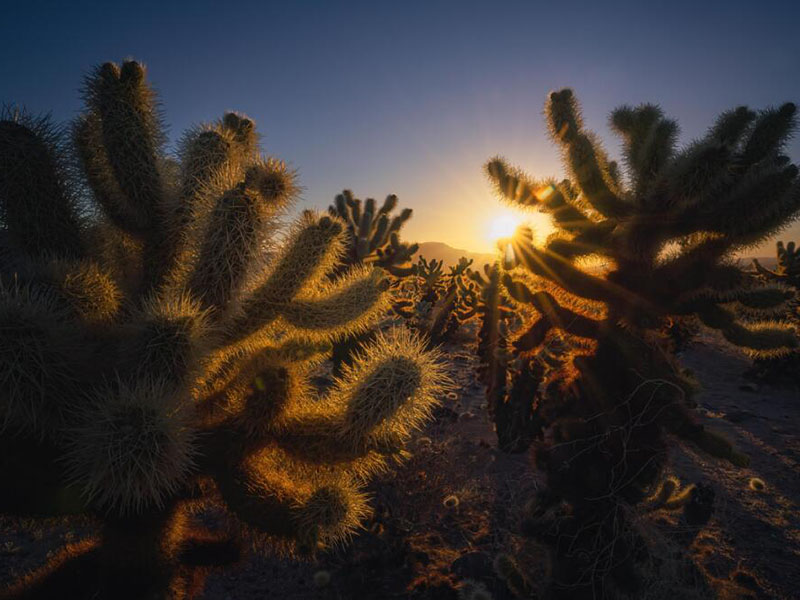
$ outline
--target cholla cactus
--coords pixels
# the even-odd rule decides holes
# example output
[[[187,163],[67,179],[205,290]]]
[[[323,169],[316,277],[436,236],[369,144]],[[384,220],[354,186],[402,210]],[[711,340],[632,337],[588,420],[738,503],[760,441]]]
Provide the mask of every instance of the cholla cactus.
[[[337,195],[334,203],[328,208],[330,215],[346,222],[348,235],[345,248],[340,257],[340,262],[331,273],[331,277],[337,277],[347,270],[357,266],[380,267],[391,275],[391,287],[395,292],[404,278],[413,274],[416,270],[411,261],[418,248],[418,244],[408,244],[400,241],[399,235],[402,227],[412,215],[412,209],[404,209],[399,215],[391,216],[398,203],[397,195],[388,195],[381,208],[377,210],[374,198],[367,198],[363,203],[349,190],[344,190],[342,194]],[[339,375],[344,366],[352,363],[354,354],[360,345],[373,339],[377,331],[370,330],[347,336],[334,343],[332,354],[334,375]],[[403,314],[403,302],[394,302],[392,308],[395,314]]]
[[[769,281],[785,283],[790,285],[795,288],[800,287],[800,248],[795,248],[795,243],[791,241],[785,246],[781,240],[776,243],[777,265],[775,272],[763,267],[757,259],[753,259],[753,264],[757,272]]]
[[[477,284],[479,291],[477,310],[481,324],[478,334],[477,356],[479,361],[478,376],[484,387],[490,417],[494,423],[499,447],[503,452],[518,453],[527,450],[530,445],[535,427],[533,408],[544,373],[542,363],[536,359],[517,359],[509,347],[509,322],[514,314],[501,282],[502,270],[500,264],[484,265],[483,273],[474,270],[469,276]]]
[[[368,198],[363,202],[354,196],[350,190],[344,190],[342,194],[336,196],[334,204],[329,207],[329,214],[345,221],[349,235],[348,244],[342,255],[342,262],[348,266],[367,264],[373,264],[383,268],[396,277],[403,277],[413,274],[412,258],[419,248],[418,244],[408,244],[400,241],[399,234],[402,227],[412,216],[412,209],[404,209],[397,215],[392,217],[392,211],[397,207],[398,199],[395,195],[387,196],[382,206],[376,212],[376,201],[372,198]]]
[[[422,287],[421,288],[420,301],[428,303],[431,307],[438,299],[442,288],[442,280],[444,275],[443,266],[443,260],[432,259],[428,261],[423,256],[419,256],[417,265],[416,274],[420,279]]]
[[[14,585],[8,593],[28,597],[181,598],[209,567],[239,559],[243,529],[269,547],[290,553],[310,552],[346,541],[369,511],[361,485],[373,474],[404,456],[403,445],[427,417],[445,381],[436,353],[424,352],[421,342],[401,329],[380,335],[362,351],[323,398],[312,394],[306,373],[338,337],[365,330],[382,317],[389,304],[383,272],[357,266],[332,281],[328,276],[347,245],[346,226],[339,218],[306,212],[295,222],[282,246],[274,241],[278,220],[297,192],[294,173],[280,161],[260,156],[253,121],[234,113],[190,131],[183,139],[177,162],[166,158],[154,95],[140,63],[102,64],[86,81],[87,108],[73,129],[73,141],[83,183],[69,176],[67,148],[48,123],[10,112],[0,120],[0,211],[3,238],[0,271],[0,361],[2,446],[28,473],[3,489],[3,507],[64,509],[64,490],[80,490],[85,508],[103,516],[103,530],[97,538],[67,547],[42,569]],[[206,501],[224,508],[238,527],[220,537],[199,529],[188,520],[188,510]],[[96,214],[80,212],[96,203]]]
[[[548,476],[549,492],[534,507],[529,530],[553,548],[553,589],[569,598],[602,596],[607,577],[621,587],[637,581],[631,570],[632,543],[621,506],[642,501],[661,473],[669,431],[691,441],[712,454],[743,465],[747,460],[724,439],[696,423],[689,412],[691,387],[655,335],[669,317],[695,316],[706,326],[720,331],[730,342],[757,356],[783,353],[798,345],[790,328],[780,323],[741,324],[732,307],[738,304],[769,313],[787,300],[786,290],[779,287],[753,288],[743,284],[743,272],[724,260],[732,251],[758,243],[784,226],[800,209],[799,170],[780,153],[795,124],[795,107],[791,103],[756,114],[745,107],[722,114],[707,135],[680,151],[675,150],[677,126],[654,105],[618,108],[611,116],[612,127],[623,137],[627,179],[622,176],[592,135],[584,131],[577,103],[570,89],[552,93],[545,108],[552,136],[562,149],[571,181],[536,181],[497,158],[490,160],[485,170],[501,195],[514,204],[541,210],[551,215],[558,232],[538,248],[527,234],[516,236],[511,243],[514,259],[522,268],[504,275],[504,286],[515,300],[535,310],[538,316],[514,345],[519,352],[535,352],[555,332],[587,341],[591,350],[577,353],[563,366],[560,389],[536,409],[551,411],[535,458]],[[581,267],[577,260],[598,255],[608,266],[597,273]],[[552,283],[543,291],[533,278]]]
[[[468,270],[473,261],[462,256],[456,265],[450,267],[449,272],[445,277],[440,295],[437,302],[432,306],[427,322],[427,334],[431,344],[437,345],[450,339],[460,326],[476,314],[477,296],[476,286],[472,283],[468,276]]]

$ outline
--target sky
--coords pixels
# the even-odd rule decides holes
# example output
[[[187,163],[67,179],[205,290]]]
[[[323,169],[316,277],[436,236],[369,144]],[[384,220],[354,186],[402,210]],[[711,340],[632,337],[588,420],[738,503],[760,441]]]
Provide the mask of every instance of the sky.
[[[0,102],[22,104],[34,113],[50,112],[56,121],[69,121],[82,109],[79,91],[82,77],[97,63],[134,58],[144,62],[159,96],[172,143],[187,126],[217,118],[226,110],[242,111],[257,121],[265,150],[297,168],[304,191],[296,209],[325,209],[341,189],[350,188],[360,198],[398,194],[401,206],[415,209],[403,233],[408,240],[435,241],[474,251],[490,251],[492,224],[508,210],[495,198],[481,168],[487,159],[499,153],[537,177],[564,175],[557,150],[547,136],[541,111],[548,91],[572,86],[582,105],[587,126],[598,133],[612,157],[619,156],[619,144],[607,127],[608,114],[616,105],[656,102],[681,125],[683,143],[701,135],[720,111],[743,104],[756,108],[800,100],[800,2],[770,0],[713,2],[673,0],[624,2],[382,1],[184,2],[42,2],[17,0],[4,6],[0,27]],[[548,232],[547,218],[537,214],[529,217],[538,232]],[[800,138],[787,148],[793,160],[800,163]],[[770,256],[775,252],[771,241],[749,253]],[[800,226],[792,226],[781,238],[800,238]]]

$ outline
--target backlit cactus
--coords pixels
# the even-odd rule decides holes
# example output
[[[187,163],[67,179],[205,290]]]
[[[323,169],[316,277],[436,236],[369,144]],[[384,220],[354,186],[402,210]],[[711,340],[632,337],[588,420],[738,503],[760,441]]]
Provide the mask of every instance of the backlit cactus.
[[[411,244],[400,241],[400,231],[403,226],[412,216],[412,209],[403,209],[398,215],[392,216],[392,212],[397,207],[398,199],[395,195],[388,195],[381,207],[376,210],[376,201],[372,198],[368,198],[363,202],[354,196],[350,190],[344,190],[342,194],[336,196],[334,204],[329,207],[330,214],[343,220],[346,224],[349,235],[346,249],[342,256],[342,260],[345,265],[373,264],[382,267],[394,276],[403,277],[410,275],[414,272],[412,260],[419,247],[417,243]]]
[[[784,247],[783,241],[778,241],[776,245],[777,265],[775,271],[764,268],[757,259],[752,259],[757,273],[769,281],[785,283],[796,288],[800,288],[800,248],[796,248],[793,241],[788,242]]]
[[[138,62],[104,63],[86,80],[86,111],[72,128],[74,151],[82,180],[68,170],[67,144],[48,123],[9,111],[0,121],[0,362],[2,447],[16,462],[0,461],[4,470],[28,475],[3,489],[3,510],[74,509],[77,491],[82,494],[83,509],[101,516],[103,529],[96,538],[68,546],[40,570],[5,591],[11,597],[185,598],[209,568],[239,560],[243,530],[269,548],[303,554],[345,542],[369,511],[362,486],[369,477],[402,457],[408,437],[425,422],[446,381],[436,353],[425,352],[419,339],[399,329],[381,335],[364,347],[326,395],[318,398],[308,383],[308,370],[329,351],[333,340],[371,328],[390,306],[382,271],[359,266],[329,278],[347,247],[347,225],[337,217],[305,212],[293,225],[283,245],[276,243],[278,220],[297,193],[294,173],[280,161],[260,155],[253,121],[235,113],[188,132],[181,143],[177,162],[167,157],[153,93]],[[208,501],[225,510],[235,526],[223,535],[204,531],[190,520],[190,510]]]
[[[480,320],[477,351],[479,363],[478,378],[484,386],[489,415],[494,423],[499,448],[505,452],[516,453],[527,450],[532,440],[535,427],[533,405],[544,374],[544,367],[538,359],[516,357],[509,344],[511,334],[509,324],[514,314],[501,282],[502,267],[497,263],[493,265],[484,265],[483,273],[476,271],[470,272],[470,277],[478,287],[477,315]]]
[[[478,291],[475,285],[468,276],[469,268],[473,261],[462,257],[456,265],[450,267],[448,274],[444,278],[443,284],[438,300],[432,305],[425,329],[431,344],[437,345],[450,339],[463,323],[475,316],[476,312]]]
[[[432,259],[429,261],[421,255],[418,259],[416,274],[421,281],[420,301],[425,302],[432,306],[438,299],[443,285],[444,269],[443,260]]]
[[[784,226],[800,209],[799,170],[780,153],[795,124],[795,106],[790,104],[756,113],[742,107],[722,114],[706,135],[679,152],[675,147],[678,127],[655,106],[623,107],[613,112],[610,124],[622,136],[626,168],[624,177],[595,138],[584,130],[577,102],[569,89],[551,93],[545,109],[552,137],[561,147],[570,179],[536,181],[497,158],[490,160],[485,169],[501,196],[515,205],[538,209],[550,215],[557,230],[541,247],[527,234],[514,236],[509,250],[519,267],[502,278],[513,300],[535,310],[537,317],[513,345],[519,353],[534,353],[555,333],[581,342],[559,373],[560,382],[535,409],[547,413],[535,461],[547,474],[549,490],[532,509],[527,530],[553,548],[553,593],[566,598],[603,596],[609,581],[622,590],[635,585],[629,529],[622,506],[642,502],[660,476],[668,445],[665,433],[675,433],[714,455],[742,465],[748,461],[723,438],[695,422],[689,410],[692,386],[671,358],[657,333],[670,318],[696,316],[703,325],[720,331],[727,340],[757,356],[785,353],[798,345],[790,327],[779,323],[742,323],[737,319],[734,305],[769,314],[789,298],[782,287],[756,288],[746,284],[741,270],[726,261],[732,252],[758,243]],[[598,256],[607,267],[589,270],[579,260]]]

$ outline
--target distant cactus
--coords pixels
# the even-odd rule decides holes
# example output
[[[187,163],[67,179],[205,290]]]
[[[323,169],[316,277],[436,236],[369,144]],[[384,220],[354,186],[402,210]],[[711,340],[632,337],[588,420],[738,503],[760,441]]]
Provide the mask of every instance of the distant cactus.
[[[800,248],[796,248],[793,241],[788,242],[785,247],[782,241],[776,242],[777,266],[774,271],[764,268],[757,259],[753,259],[753,263],[757,273],[765,278],[769,281],[785,283],[795,288],[800,288]]]
[[[427,303],[432,306],[438,299],[442,289],[442,283],[444,275],[443,266],[443,260],[432,259],[428,261],[421,255],[418,260],[416,274],[421,280],[422,285],[420,297],[420,301]]]
[[[445,381],[436,353],[424,352],[420,341],[401,329],[382,334],[364,348],[324,397],[315,397],[308,381],[308,370],[328,352],[333,339],[370,328],[389,308],[383,272],[358,266],[331,280],[327,276],[346,246],[346,226],[339,218],[306,212],[294,223],[283,246],[276,243],[276,221],[297,193],[294,173],[278,160],[260,157],[253,121],[234,113],[190,131],[182,141],[178,164],[166,158],[156,104],[141,63],[103,64],[86,81],[86,110],[73,129],[73,142],[83,181],[72,179],[66,145],[49,123],[10,111],[0,119],[0,330],[0,364],[3,477],[26,473],[3,488],[2,510],[64,510],[82,506],[71,490],[81,492],[83,507],[103,518],[99,536],[65,548],[40,570],[12,585],[5,593],[12,597],[183,598],[209,568],[239,560],[244,531],[263,545],[287,553],[307,553],[347,541],[369,510],[361,485],[390,462],[402,458],[404,445],[427,418]],[[225,510],[237,527],[223,534],[207,532],[189,520],[189,511],[209,502]]]
[[[377,211],[374,198],[368,198],[363,202],[354,196],[350,190],[344,190],[342,194],[337,195],[334,202],[328,209],[331,215],[344,221],[347,227],[347,240],[338,264],[331,273],[331,277],[336,277],[354,267],[375,266],[383,269],[392,276],[391,287],[396,289],[401,279],[414,274],[416,269],[412,261],[419,245],[400,242],[400,230],[412,215],[412,209],[404,209],[399,215],[391,216],[398,203],[397,195],[389,195]],[[332,357],[334,374],[338,375],[344,366],[352,363],[354,354],[362,344],[367,343],[374,338],[376,331],[371,330],[345,336],[333,343]],[[393,312],[402,314],[402,304],[393,303]]]
[[[494,423],[499,447],[503,452],[517,453],[527,450],[532,440],[535,426],[533,408],[544,373],[541,364],[535,359],[517,359],[509,346],[509,320],[514,314],[501,282],[502,270],[500,264],[484,265],[483,273],[476,271],[470,272],[470,277],[477,285],[479,290],[477,308],[481,325],[478,334],[478,376],[484,387],[490,417]]]
[[[552,136],[563,150],[571,181],[535,181],[497,157],[485,167],[499,194],[512,203],[549,213],[558,231],[538,248],[529,235],[516,235],[509,246],[512,262],[521,266],[502,277],[511,298],[539,314],[513,345],[519,353],[534,353],[555,333],[586,341],[587,346],[563,364],[561,382],[535,410],[547,410],[546,431],[537,447],[536,462],[547,473],[548,497],[529,519],[528,531],[552,547],[553,556],[553,593],[560,597],[602,597],[608,577],[624,592],[637,582],[625,533],[629,529],[619,504],[641,502],[661,472],[668,445],[665,433],[672,432],[716,456],[744,465],[747,459],[721,437],[694,421],[690,411],[692,386],[656,338],[667,319],[695,315],[703,325],[720,331],[727,340],[757,356],[785,353],[798,345],[790,327],[777,323],[742,324],[729,306],[736,304],[769,314],[788,300],[787,290],[777,286],[756,288],[744,284],[742,271],[724,260],[735,250],[757,244],[783,227],[800,209],[799,170],[780,153],[795,123],[795,105],[788,104],[756,114],[745,107],[722,114],[706,136],[676,152],[677,126],[654,105],[616,109],[610,124],[623,138],[627,177],[607,157],[596,138],[584,130],[577,103],[570,89],[552,93],[545,108]],[[595,272],[583,267],[576,260],[598,255],[608,266]]]
[[[432,305],[428,319],[426,331],[431,344],[437,345],[450,339],[462,324],[473,317],[476,313],[477,293],[468,276],[468,270],[473,261],[462,257],[457,264],[451,267],[448,274],[444,278],[443,286],[437,301]]]
[[[395,216],[391,216],[398,203],[397,195],[389,195],[377,211],[374,198],[367,198],[363,203],[348,189],[342,193],[336,196],[334,204],[329,207],[329,214],[345,221],[349,235],[347,245],[341,259],[344,265],[350,266],[366,264],[372,264],[382,267],[394,276],[403,277],[410,275],[414,272],[412,260],[419,247],[417,243],[411,244],[401,242],[399,236],[401,228],[412,217],[412,209],[405,209]]]

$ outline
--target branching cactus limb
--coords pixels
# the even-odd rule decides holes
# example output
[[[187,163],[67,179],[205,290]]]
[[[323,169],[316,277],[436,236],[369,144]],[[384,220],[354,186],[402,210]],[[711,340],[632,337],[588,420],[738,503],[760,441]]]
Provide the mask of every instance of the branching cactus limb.
[[[477,296],[476,285],[468,278],[468,271],[473,260],[462,257],[457,264],[451,267],[449,272],[445,278],[443,290],[437,302],[432,306],[427,325],[426,332],[432,345],[437,345],[450,339],[463,323],[472,318],[476,314]]]
[[[78,174],[65,168],[70,159],[49,125],[14,112],[0,118],[0,274],[0,379],[6,392],[0,402],[0,432],[4,456],[18,456],[17,462],[0,461],[5,478],[24,470],[30,482],[3,496],[3,510],[91,511],[103,522],[97,538],[65,548],[44,567],[6,588],[7,597],[45,597],[54,590],[79,598],[186,598],[201,592],[204,573],[241,559],[245,534],[262,541],[264,549],[303,555],[345,542],[369,511],[362,487],[370,476],[405,456],[404,444],[425,421],[447,384],[439,355],[425,351],[419,339],[399,331],[375,337],[324,398],[316,398],[307,379],[310,368],[329,353],[333,342],[374,327],[391,305],[385,274],[378,269],[355,267],[331,277],[347,244],[346,224],[337,217],[304,212],[289,230],[283,243],[277,242],[278,221],[298,190],[294,173],[280,161],[260,154],[253,121],[234,113],[191,131],[182,141],[177,163],[165,156],[156,100],[139,62],[99,66],[87,80],[87,109],[72,129]],[[190,518],[192,510],[214,503],[232,516],[229,530],[213,534]],[[80,214],[77,205],[97,208]]]
[[[743,323],[731,307],[742,306],[769,319],[791,296],[782,288],[759,289],[747,283],[741,271],[726,260],[736,251],[759,243],[790,222],[800,210],[800,181],[797,169],[781,152],[796,123],[794,104],[755,113],[743,107],[723,114],[705,136],[680,151],[675,144],[677,126],[655,106],[624,107],[612,113],[611,125],[622,137],[626,171],[623,177],[591,133],[585,132],[577,103],[570,89],[550,94],[545,111],[553,140],[562,148],[570,181],[534,180],[497,157],[488,162],[485,170],[501,196],[509,202],[550,214],[558,231],[539,247],[528,231],[520,230],[508,246],[503,284],[514,301],[525,304],[537,315],[513,344],[518,352],[535,352],[557,334],[585,341],[590,351],[571,351],[556,384],[536,406],[547,426],[537,447],[536,462],[547,474],[551,496],[569,505],[576,533],[588,527],[616,535],[625,522],[617,519],[613,529],[605,529],[620,502],[641,503],[661,471],[670,432],[685,438],[714,455],[742,465],[748,460],[721,437],[697,424],[690,413],[692,386],[660,341],[660,331],[671,318],[693,318],[723,334],[727,340],[756,357],[786,353],[799,345],[789,325],[767,320]],[[602,594],[608,576],[621,585],[619,573],[596,568],[615,557],[594,555],[585,563],[554,548],[554,593]],[[588,270],[577,260],[596,256],[608,266],[603,270]],[[548,532],[546,524],[530,531]]]
[[[400,241],[400,231],[404,224],[412,217],[412,209],[404,209],[397,215],[391,216],[399,201],[396,195],[388,195],[381,207],[376,210],[376,201],[372,198],[368,198],[364,201],[356,198],[350,190],[346,190],[341,194],[337,195],[334,202],[329,208],[329,214],[345,221],[349,235],[347,247],[342,259],[344,265],[374,264],[385,269],[394,276],[403,277],[410,275],[414,272],[412,263],[413,257],[419,248],[418,244],[409,244]]]
[[[396,215],[392,215],[398,204],[398,197],[390,194],[378,209],[374,198],[368,198],[364,201],[355,197],[349,189],[335,197],[334,203],[328,209],[331,216],[345,222],[347,235],[340,258],[340,263],[331,276],[339,277],[345,270],[356,267],[377,267],[388,275],[391,288],[397,288],[404,279],[416,273],[416,267],[412,262],[419,245],[400,241],[400,231],[412,215],[412,209],[405,209]],[[354,353],[360,345],[373,339],[377,331],[365,330],[355,335],[345,336],[334,344],[332,354],[334,375],[340,374],[344,366],[352,363]]]
[[[527,450],[533,438],[533,409],[542,375],[538,362],[527,359],[517,359],[509,346],[509,322],[514,313],[501,282],[502,268],[498,262],[493,265],[484,265],[483,273],[476,271],[470,272],[470,277],[477,285],[479,290],[477,308],[480,321],[477,352],[479,360],[478,375],[484,386],[490,418],[494,421],[499,448],[505,452],[518,453]]]

